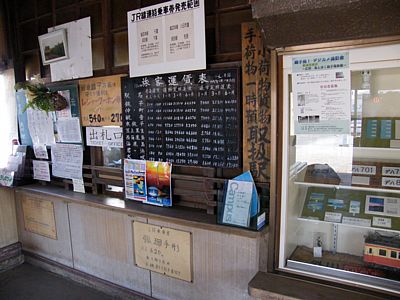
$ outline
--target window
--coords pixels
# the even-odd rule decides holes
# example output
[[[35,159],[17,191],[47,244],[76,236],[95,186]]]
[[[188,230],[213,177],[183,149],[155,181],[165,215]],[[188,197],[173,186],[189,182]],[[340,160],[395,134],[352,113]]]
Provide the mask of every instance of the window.
[[[369,248],[369,254],[372,254],[372,248]]]
[[[379,250],[379,255],[382,256],[386,256],[386,250],[380,249]]]
[[[397,255],[396,251],[391,251],[391,258],[396,258],[397,256]]]

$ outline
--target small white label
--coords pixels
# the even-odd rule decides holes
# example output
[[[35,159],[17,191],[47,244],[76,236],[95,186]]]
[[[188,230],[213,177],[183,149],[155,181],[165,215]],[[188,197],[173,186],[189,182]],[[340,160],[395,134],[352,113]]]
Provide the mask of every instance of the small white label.
[[[392,177],[382,177],[382,186],[389,187],[400,187],[400,178]]]
[[[400,148],[400,140],[390,140],[390,148]]]
[[[371,220],[367,219],[356,218],[352,217],[343,217],[342,222],[344,224],[359,226],[366,227],[371,227]]]
[[[364,175],[375,175],[376,173],[376,166],[360,165],[353,165],[352,168],[352,172],[353,174]]]
[[[385,167],[385,165],[382,169],[382,175],[385,176],[400,176],[400,167]]]
[[[321,258],[322,256],[322,247],[313,247],[313,256],[317,258]]]
[[[86,193],[85,192],[84,183],[83,179],[72,179],[73,183],[73,188],[74,192]]]
[[[352,176],[352,184],[359,185],[370,185],[370,179],[369,177],[361,176]]]
[[[373,217],[373,226],[388,228],[391,228],[391,219],[389,218],[377,217]]]
[[[342,214],[340,213],[326,212],[325,215],[324,221],[331,222],[339,223],[341,222]]]
[[[266,214],[265,212],[263,213],[259,216],[258,215],[257,222],[257,229],[259,229],[265,224],[266,218]]]

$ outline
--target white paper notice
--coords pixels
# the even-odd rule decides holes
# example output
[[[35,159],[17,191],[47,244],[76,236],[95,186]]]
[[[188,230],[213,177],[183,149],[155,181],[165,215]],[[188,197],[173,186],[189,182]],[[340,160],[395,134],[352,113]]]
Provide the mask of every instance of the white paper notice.
[[[48,154],[47,150],[46,145],[42,144],[34,144],[33,147],[34,153],[36,158],[44,159],[48,159]]]
[[[32,140],[33,144],[41,144],[50,145],[55,142],[53,120],[50,113],[48,115],[46,112],[34,109],[28,108],[27,111],[28,126],[29,130]]]
[[[366,227],[371,227],[371,220],[367,219],[358,218],[352,217],[343,217],[342,219],[342,223],[345,224],[357,226]]]
[[[49,165],[48,161],[46,161],[32,160],[33,166],[33,178],[39,180],[47,181],[50,182],[50,174]]]
[[[52,160],[52,167],[53,175],[59,177],[73,179],[82,179],[83,150],[81,145],[63,144],[55,144],[51,146]]]
[[[173,0],[167,2],[131,11],[127,13],[128,23],[129,61],[130,77],[134,77],[166,73],[172,73],[189,70],[206,69],[205,31],[205,12],[204,0],[190,1]]]
[[[254,183],[252,182],[239,181],[233,180],[229,180],[228,185],[226,191],[224,207],[223,220],[221,220],[225,223],[248,227],[250,219],[250,206],[252,198],[253,187]]]
[[[392,227],[391,223],[391,219],[389,218],[377,217],[373,217],[373,226],[388,228],[390,228]]]
[[[65,118],[57,120],[56,124],[59,140],[59,142],[70,143],[80,143],[82,142],[81,131],[80,121],[78,117],[73,117],[75,118]]]
[[[350,134],[351,102],[349,58],[348,52],[328,54],[311,56],[298,56],[293,58],[292,63],[293,76],[292,77],[294,106],[295,124],[295,134]]]
[[[51,76],[52,82],[56,81],[93,76],[92,58],[91,33],[90,16],[82,19],[48,28],[48,32],[61,29],[67,29],[67,35],[69,58],[64,60],[51,63],[50,66]]]
[[[123,148],[123,135],[121,127],[86,127],[86,142],[87,146],[110,147]]]
[[[339,223],[341,222],[342,214],[340,213],[326,212],[325,215],[324,221],[331,222]]]
[[[85,192],[84,182],[83,179],[72,179],[73,183],[73,188],[74,192],[86,193]]]

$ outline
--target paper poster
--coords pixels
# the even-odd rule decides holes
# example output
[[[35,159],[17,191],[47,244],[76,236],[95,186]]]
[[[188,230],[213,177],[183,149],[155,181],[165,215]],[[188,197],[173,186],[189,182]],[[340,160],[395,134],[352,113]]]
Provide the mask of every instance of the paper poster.
[[[33,146],[34,154],[37,159],[48,159],[48,154],[47,150],[46,145],[42,144],[36,144],[34,145]]]
[[[292,59],[292,67],[293,73],[292,78],[295,125],[295,134],[350,134],[351,106],[351,101],[349,58],[348,52],[342,52],[329,54],[310,56],[297,56]]]
[[[172,168],[171,163],[167,162],[146,161],[146,176],[147,196],[147,200],[144,202],[151,204],[163,206],[172,206],[171,180],[171,174]]]
[[[73,191],[76,192],[85,193],[84,180],[82,179],[72,179],[73,185]]]
[[[147,199],[146,176],[146,161],[142,160],[138,160],[124,159],[124,171],[125,193],[125,198],[129,199],[141,201],[145,201]]]
[[[365,212],[367,214],[382,215],[389,216],[400,217],[400,198],[389,197],[372,195],[367,195],[366,197]]]
[[[202,69],[206,69],[205,27],[204,0],[191,0],[185,1],[177,0],[173,0],[168,2],[146,7],[128,12],[128,31],[129,53],[129,61],[130,77],[135,77],[156,74]]]
[[[56,125],[58,137],[58,141],[56,142],[67,143],[81,143],[82,141],[81,130],[80,121],[78,117],[74,117],[76,118],[65,118],[59,119],[56,121]]]
[[[39,180],[47,181],[50,182],[50,177],[49,162],[47,161],[32,160],[33,166],[33,178]]]
[[[171,173],[172,167],[170,163],[166,162],[159,162],[140,160],[124,159],[125,194],[127,199],[131,199],[141,201],[145,203],[161,206],[172,206],[171,177]]]
[[[82,179],[83,152],[82,145],[64,144],[55,144],[51,146],[52,166],[52,170],[53,176],[71,179]]]
[[[226,188],[224,206],[223,217],[222,222],[224,223],[247,227],[249,226],[250,220],[250,208],[252,197],[254,183],[250,182],[231,180],[229,180]]]
[[[123,129],[120,127],[86,127],[86,142],[87,146],[110,147],[123,148]]]
[[[121,77],[124,75],[113,75],[104,77],[92,78],[79,81],[82,126],[122,126],[121,86]]]
[[[67,38],[69,58],[61,61],[50,63],[51,78],[51,82],[93,76],[92,57],[91,33],[90,16],[82,19],[48,28],[48,32],[61,29],[66,29],[67,33]]]
[[[28,108],[27,111],[28,126],[31,138],[34,145],[39,144],[51,145],[55,142],[53,120],[51,114],[37,109]]]

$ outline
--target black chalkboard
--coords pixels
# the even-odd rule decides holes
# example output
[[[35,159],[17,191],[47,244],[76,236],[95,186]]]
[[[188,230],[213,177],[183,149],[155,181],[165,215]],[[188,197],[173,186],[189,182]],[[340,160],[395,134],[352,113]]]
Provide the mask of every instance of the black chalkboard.
[[[216,69],[142,77],[122,79],[123,111],[123,130],[126,158],[166,161],[179,165],[186,165],[225,168],[237,168],[241,166],[241,123],[238,69]]]

